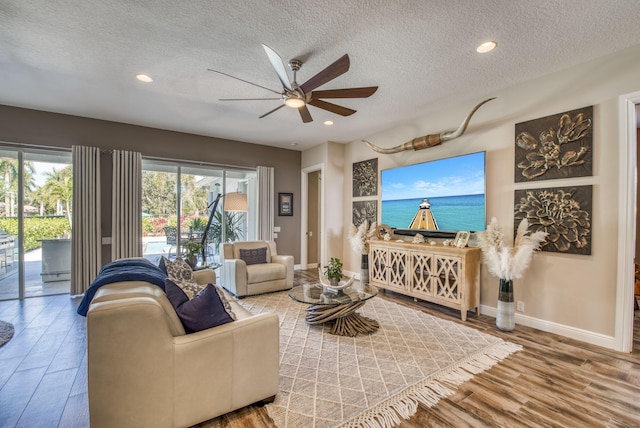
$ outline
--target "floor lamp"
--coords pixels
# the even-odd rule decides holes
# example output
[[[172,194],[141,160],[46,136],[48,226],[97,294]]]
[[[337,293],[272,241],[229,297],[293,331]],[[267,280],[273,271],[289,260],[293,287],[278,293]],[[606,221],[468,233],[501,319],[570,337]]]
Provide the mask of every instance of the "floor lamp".
[[[208,234],[216,211],[219,203],[222,198],[226,198],[223,204],[223,210],[230,212],[244,212],[248,211],[247,195],[245,193],[235,192],[231,192],[226,194],[219,193],[216,198],[208,207],[209,208],[213,207],[210,212],[209,218],[203,234],[201,242],[202,248],[202,265],[206,266],[206,242],[208,238]],[[223,220],[224,222],[224,215]]]

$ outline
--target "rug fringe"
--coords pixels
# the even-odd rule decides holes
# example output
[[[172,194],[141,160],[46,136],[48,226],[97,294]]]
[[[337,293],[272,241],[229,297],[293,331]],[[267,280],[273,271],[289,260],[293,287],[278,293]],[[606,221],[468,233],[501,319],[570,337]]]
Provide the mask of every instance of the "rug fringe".
[[[502,341],[491,347],[478,352],[469,356],[460,362],[437,372],[416,384],[409,387],[400,393],[344,423],[339,427],[391,428],[402,423],[400,418],[408,419],[416,413],[419,402],[428,407],[433,407],[442,399],[455,393],[452,387],[456,387],[471,379],[477,374],[489,369],[511,354],[522,350],[522,346],[508,342]]]

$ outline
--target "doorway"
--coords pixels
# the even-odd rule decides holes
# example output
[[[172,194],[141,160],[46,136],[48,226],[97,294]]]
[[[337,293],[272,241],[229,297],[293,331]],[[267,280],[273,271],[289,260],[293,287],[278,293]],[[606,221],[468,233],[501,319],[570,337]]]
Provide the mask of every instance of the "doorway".
[[[638,123],[640,100],[640,91],[635,93],[620,95],[619,100],[620,133],[619,154],[619,197],[617,289],[615,331],[615,349],[622,352],[632,352],[633,348],[634,322],[634,286],[635,278],[634,271],[637,207],[637,145]]]
[[[321,164],[302,169],[302,191],[301,246],[301,265],[303,269],[312,269],[323,265],[325,258],[324,252],[325,248],[323,241],[324,231],[323,203],[324,199],[323,172],[324,168],[322,164]]]
[[[70,292],[71,263],[71,231],[73,184],[72,155],[70,151],[59,151],[0,147],[0,259],[0,300],[17,299],[56,294],[66,294]]]

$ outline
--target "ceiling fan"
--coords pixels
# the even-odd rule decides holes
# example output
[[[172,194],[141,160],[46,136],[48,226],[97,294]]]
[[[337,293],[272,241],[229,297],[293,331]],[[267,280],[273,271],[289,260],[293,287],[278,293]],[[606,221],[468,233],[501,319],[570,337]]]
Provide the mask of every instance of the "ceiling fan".
[[[281,92],[245,80],[217,70],[209,69],[207,70],[262,88],[279,95],[279,97],[265,98],[249,98],[219,99],[221,101],[272,100],[282,100],[283,104],[258,117],[263,118],[285,106],[298,109],[303,123],[313,122],[308,106],[309,105],[343,116],[349,116],[356,112],[355,110],[325,101],[322,99],[351,98],[367,98],[377,91],[378,86],[325,90],[315,90],[315,89],[347,72],[350,65],[349,57],[347,53],[299,86],[296,80],[296,75],[303,63],[297,59],[290,60],[288,64],[293,73],[293,81],[289,81],[289,79],[284,62],[277,52],[268,46],[263,44],[264,49],[283,87]]]

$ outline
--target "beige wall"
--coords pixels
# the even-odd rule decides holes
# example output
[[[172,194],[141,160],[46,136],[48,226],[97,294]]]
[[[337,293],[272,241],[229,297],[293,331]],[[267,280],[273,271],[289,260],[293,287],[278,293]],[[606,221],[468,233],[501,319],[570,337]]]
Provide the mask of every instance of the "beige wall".
[[[235,141],[219,139],[126,124],[18,108],[0,105],[0,141],[43,146],[70,147],[74,145],[94,146],[103,149],[118,149],[138,151],[144,155],[169,159],[197,161],[222,165],[247,167],[266,166],[274,167],[275,197],[274,206],[277,206],[277,192],[290,192],[294,194],[294,216],[275,216],[275,226],[282,227],[277,240],[279,253],[295,255],[295,263],[299,263],[300,247],[300,172],[301,152]],[[111,236],[111,206],[110,202],[111,160],[109,155],[103,155],[101,164],[102,168],[103,200],[102,226],[103,236]],[[103,247],[103,253],[107,255],[106,262],[111,250]]]
[[[378,156],[380,170],[409,164],[485,150],[487,154],[487,220],[495,216],[508,230],[508,235],[513,236],[514,189],[593,184],[592,255],[584,256],[544,252],[534,255],[532,263],[523,278],[514,281],[515,299],[525,301],[525,315],[531,321],[542,321],[548,325],[558,325],[599,335],[614,336],[617,261],[618,153],[619,129],[618,95],[640,91],[640,45],[614,55],[488,95],[498,97],[484,106],[476,113],[465,135],[460,138],[426,150],[390,155],[378,155],[358,140],[346,145],[344,153],[344,205],[351,206],[351,163]],[[514,184],[514,124],[521,122],[590,105],[594,105],[594,126],[593,177]],[[436,111],[388,131],[364,137],[378,146],[391,147],[423,135],[456,128],[462,119],[480,99],[467,99],[445,103]],[[481,304],[492,308],[496,306],[498,280],[482,270]],[[342,250],[346,269],[357,272],[359,260],[346,241],[342,241]],[[350,210],[344,210],[340,226],[348,225],[351,220]]]

